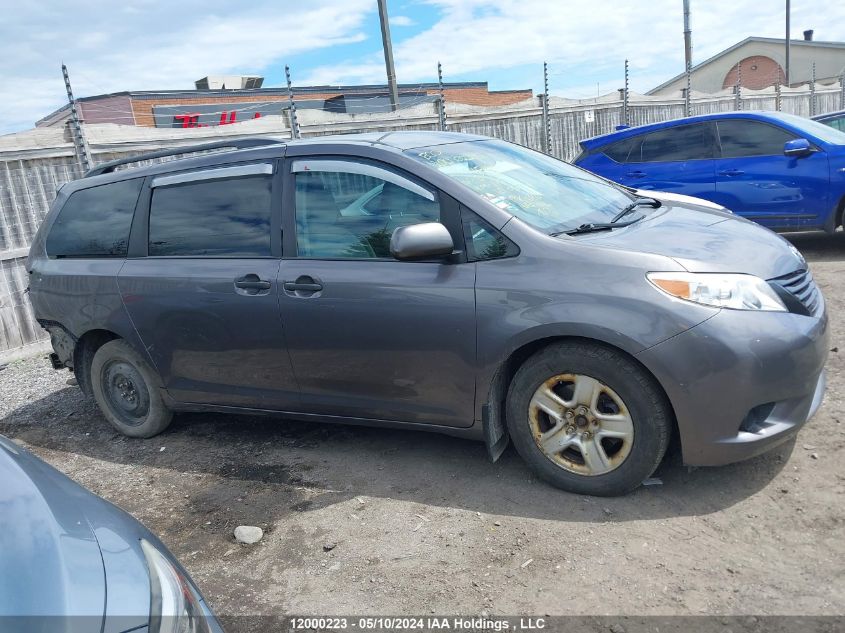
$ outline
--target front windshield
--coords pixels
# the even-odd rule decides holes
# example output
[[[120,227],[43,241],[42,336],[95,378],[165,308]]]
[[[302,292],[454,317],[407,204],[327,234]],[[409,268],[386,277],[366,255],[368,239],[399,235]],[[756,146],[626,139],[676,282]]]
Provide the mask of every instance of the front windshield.
[[[845,143],[845,132],[839,130],[819,122],[794,115],[781,113],[780,118],[793,126],[806,132],[824,142],[841,145]]]
[[[453,178],[496,206],[512,214],[538,229],[550,233],[574,228],[586,223],[607,222],[635,199],[620,188],[577,167],[517,145],[497,140],[464,142],[412,149],[406,152],[409,156]]]

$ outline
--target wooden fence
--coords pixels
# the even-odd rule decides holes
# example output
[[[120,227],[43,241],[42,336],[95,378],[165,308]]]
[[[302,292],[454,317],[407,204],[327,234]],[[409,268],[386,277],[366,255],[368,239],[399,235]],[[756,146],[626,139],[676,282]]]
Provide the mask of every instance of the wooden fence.
[[[46,340],[46,334],[36,323],[26,293],[28,283],[25,261],[30,242],[61,185],[82,175],[68,131],[60,128],[43,128],[0,137],[0,361],[28,353]],[[156,129],[108,124],[83,126],[95,162],[167,148],[243,136],[268,135],[290,139],[290,131],[286,117],[271,116],[232,125],[194,129]],[[549,104],[551,143],[549,154],[569,161],[579,152],[579,140],[612,131],[623,122],[623,104],[616,92],[596,99],[577,101],[551,97]],[[542,151],[544,144],[543,113],[536,99],[511,106],[492,108],[447,104],[448,130],[497,137]],[[308,110],[298,112],[302,136],[354,132],[438,129],[438,115],[430,103],[393,113],[351,115]],[[806,88],[782,89],[781,110],[803,116],[841,108],[842,92],[838,86],[815,90],[815,107],[811,103],[811,94]],[[630,125],[641,125],[685,116],[685,100],[631,95],[627,112]],[[736,96],[727,93],[718,95],[694,95],[691,106],[693,114],[736,110]],[[770,90],[743,92],[740,106],[744,110],[776,110],[776,95]]]

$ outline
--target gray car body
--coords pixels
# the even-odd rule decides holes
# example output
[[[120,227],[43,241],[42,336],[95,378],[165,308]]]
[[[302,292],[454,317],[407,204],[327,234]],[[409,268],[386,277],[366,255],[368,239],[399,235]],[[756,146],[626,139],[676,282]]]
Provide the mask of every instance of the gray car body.
[[[149,541],[188,578],[188,574],[155,536],[136,520],[120,509],[85,489],[7,438],[0,436],[0,595],[0,629],[10,632],[44,631],[117,633],[130,630],[147,633],[150,616],[150,579],[139,539]],[[211,630],[220,633],[222,629],[203,603]]]
[[[421,132],[324,137],[217,154],[86,178],[65,185],[33,242],[28,265],[32,301],[37,318],[50,330],[60,361],[69,366],[85,362],[85,335],[120,336],[145,356],[160,375],[162,395],[172,409],[269,412],[301,419],[418,428],[485,440],[495,458],[503,436],[503,408],[509,382],[519,363],[548,342],[568,338],[586,339],[617,348],[640,362],[661,384],[676,415],[685,462],[692,465],[716,465],[752,456],[791,436],[814,412],[822,398],[829,325],[823,298],[813,315],[721,309],[667,297],[645,279],[649,271],[746,272],[767,280],[807,268],[799,253],[778,235],[726,212],[670,201],[638,223],[611,232],[554,238],[538,231],[452,179],[402,153],[407,149],[486,138],[460,134]],[[58,210],[73,191],[111,181],[264,160],[276,164],[273,257],[262,260],[153,258],[146,256],[149,188],[145,183],[137,206],[126,259],[58,260],[47,258],[44,241]],[[321,156],[360,158],[376,161],[439,190],[446,208],[462,206],[482,217],[520,247],[516,257],[468,263],[460,253],[446,261],[322,260],[296,258],[291,158]],[[232,280],[249,272],[272,281],[271,291],[264,297],[244,297],[233,291]],[[739,428],[751,409],[768,402],[777,403],[764,430],[748,434]],[[285,291],[282,283],[305,276],[321,280],[324,290],[305,298]]]

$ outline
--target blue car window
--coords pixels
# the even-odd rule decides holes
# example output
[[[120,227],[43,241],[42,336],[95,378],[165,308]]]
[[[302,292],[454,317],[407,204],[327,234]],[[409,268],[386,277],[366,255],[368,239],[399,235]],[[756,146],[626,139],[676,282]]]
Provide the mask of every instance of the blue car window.
[[[721,154],[723,158],[733,158],[751,156],[782,155],[784,150],[784,144],[788,141],[796,138],[796,134],[773,125],[752,120],[734,119],[716,121],[721,148]]]
[[[602,149],[602,153],[612,160],[618,163],[623,163],[627,162],[633,146],[637,144],[641,143],[641,139],[637,137],[622,140],[611,144]]]
[[[627,162],[671,162],[704,159],[708,159],[713,157],[711,137],[708,123],[675,126],[647,134],[642,137],[642,143],[640,148],[633,148]]]

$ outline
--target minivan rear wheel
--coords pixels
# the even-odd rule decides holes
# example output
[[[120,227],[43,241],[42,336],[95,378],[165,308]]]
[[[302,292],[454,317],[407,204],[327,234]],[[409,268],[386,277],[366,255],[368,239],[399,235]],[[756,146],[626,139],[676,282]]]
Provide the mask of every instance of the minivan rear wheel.
[[[95,353],[91,367],[91,386],[97,404],[108,421],[120,432],[129,437],[148,438],[158,434],[169,426],[173,414],[165,405],[156,386],[155,373],[143,358],[123,340],[113,340],[101,346]]]
[[[517,372],[510,385],[507,401],[507,420],[509,432],[518,452],[538,476],[555,486],[574,493],[605,496],[625,495],[652,474],[665,454],[671,427],[672,413],[665,396],[653,377],[634,361],[619,351],[596,344],[581,342],[564,342],[548,346],[528,359]]]

